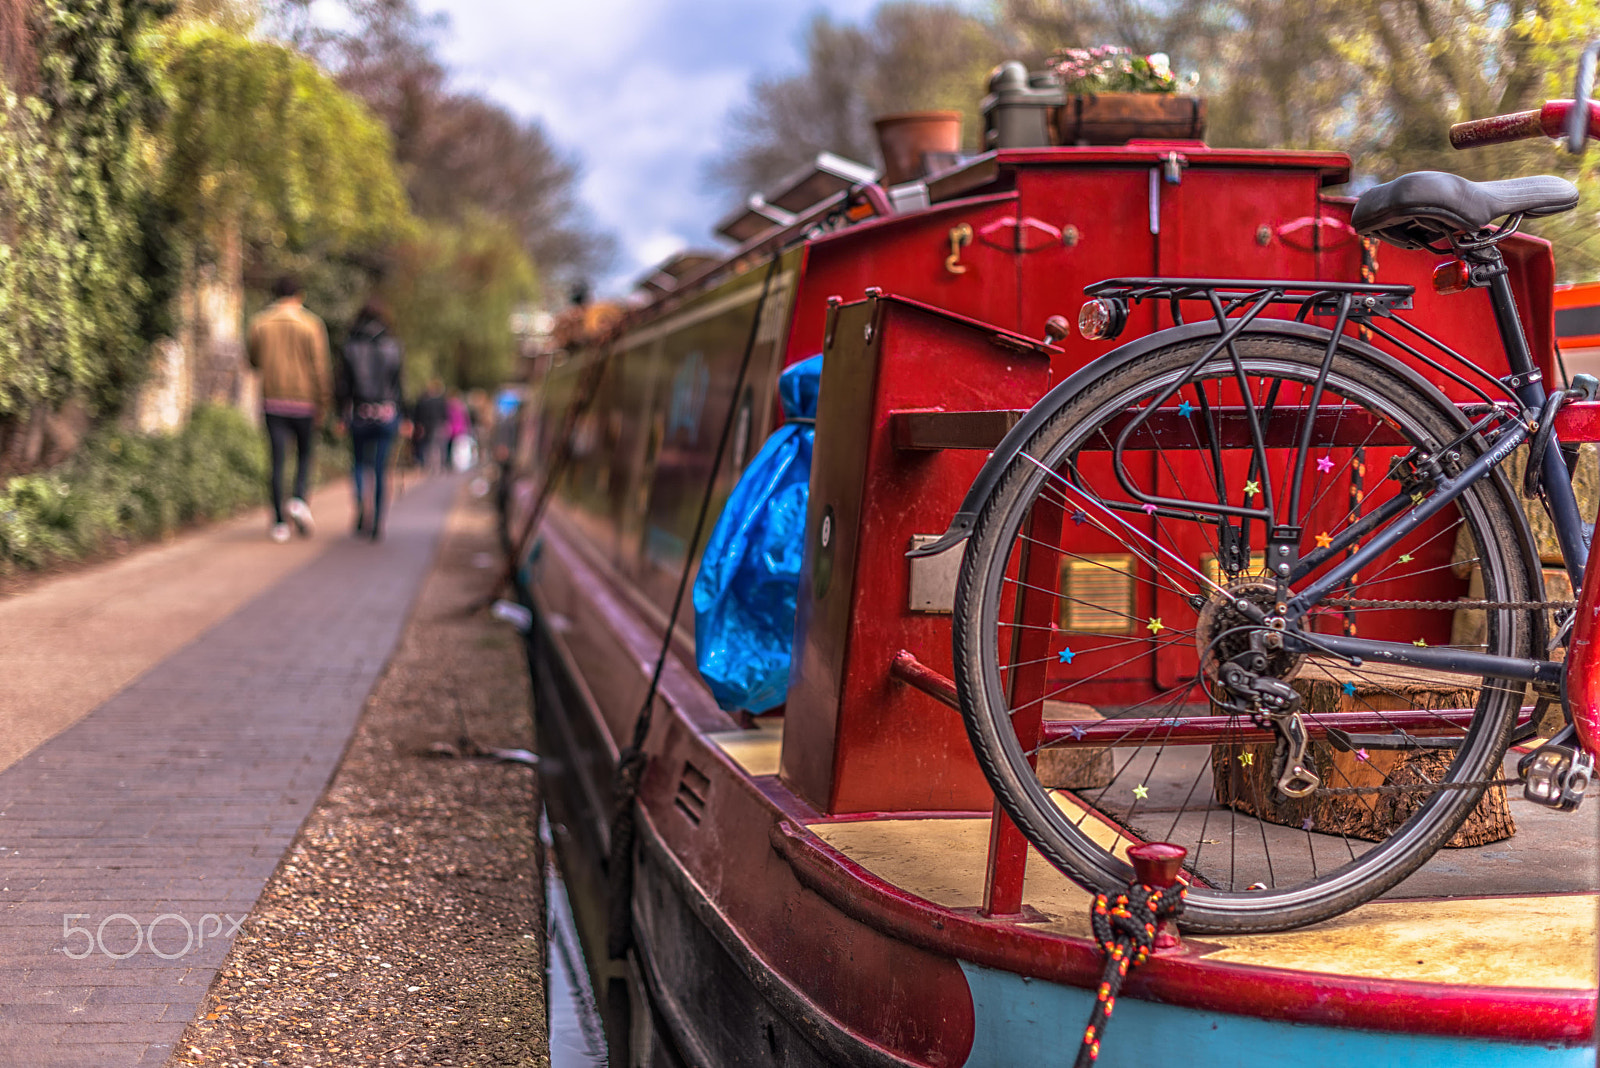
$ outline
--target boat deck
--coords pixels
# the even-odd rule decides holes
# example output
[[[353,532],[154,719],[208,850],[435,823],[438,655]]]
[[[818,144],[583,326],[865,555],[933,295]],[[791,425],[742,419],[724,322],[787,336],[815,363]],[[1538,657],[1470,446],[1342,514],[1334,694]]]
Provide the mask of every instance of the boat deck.
[[[1576,813],[1555,813],[1514,797],[1511,801],[1518,832],[1512,839],[1481,848],[1442,850],[1425,867],[1386,896],[1335,919],[1292,932],[1185,940],[1190,952],[1201,959],[1347,977],[1476,986],[1584,990],[1597,986],[1597,920],[1600,916],[1600,789],[1592,789],[1590,802]],[[810,822],[808,829],[849,859],[886,882],[946,909],[972,911],[982,905],[990,820],[966,815],[902,818],[889,815]],[[1031,850],[1023,901],[1043,918],[1028,929],[1087,940],[1091,896]],[[782,742],[782,720],[762,719],[755,730],[720,732],[709,738],[751,777],[777,775]],[[1559,950],[1552,953],[1552,934],[1558,933]]]

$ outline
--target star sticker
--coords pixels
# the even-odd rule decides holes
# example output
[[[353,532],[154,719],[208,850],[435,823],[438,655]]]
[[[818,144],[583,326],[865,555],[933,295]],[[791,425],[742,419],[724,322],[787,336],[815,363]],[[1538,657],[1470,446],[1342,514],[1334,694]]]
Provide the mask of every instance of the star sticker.
[[[1356,749],[1355,755],[1359,761],[1366,761],[1370,758],[1367,751],[1365,748]]]
[[[1146,625],[1148,630],[1155,635],[1165,628],[1159,617],[1152,617]]]
[[[1334,464],[1331,457],[1325,456],[1315,461],[1319,472],[1324,473],[1330,472],[1333,468]]]
[[[1071,517],[1072,521],[1075,525],[1081,525],[1088,520],[1086,513],[1080,509],[1074,511]]]
[[[1148,788],[1142,784],[1138,784],[1133,789],[1133,793],[1136,799],[1146,799],[1148,796]]]
[[[1188,400],[1183,400],[1178,407],[1178,414],[1182,417],[1186,418],[1190,417],[1195,408]]]
[[[1315,535],[1315,541],[1318,548],[1327,548],[1331,546],[1332,538],[1328,533],[1324,532]]]
[[[1411,494],[1410,499],[1413,504],[1420,504],[1424,498],[1424,494],[1419,491]]]
[[[1315,825],[1313,818],[1307,817],[1301,823],[1301,829],[1305,831],[1309,831],[1313,830]]]
[[[1345,695],[1352,696],[1356,694],[1356,688],[1354,683],[1348,681],[1343,684],[1342,689]]]
[[[1157,506],[1152,503],[1148,503],[1142,506],[1143,511],[1148,515],[1154,515],[1157,510]]]
[[[1069,732],[1075,740],[1080,740],[1086,737],[1087,732],[1082,726],[1075,724],[1069,728]]]
[[[1246,496],[1254,496],[1260,492],[1260,484],[1256,481],[1252,480],[1246,482],[1244,486],[1244,492]]]
[[[1411,643],[1415,646],[1420,647],[1426,647],[1427,645],[1425,640],[1420,638]]]
[[[1248,751],[1247,751],[1240,754],[1238,759],[1242,766],[1249,766],[1253,765],[1253,753]]]
[[[1071,664],[1076,654],[1069,648],[1065,648],[1058,653],[1058,659],[1060,663],[1067,664]]]
[[[1414,558],[1411,554],[1407,553],[1402,555],[1398,558],[1398,562],[1403,563],[1410,563]]]

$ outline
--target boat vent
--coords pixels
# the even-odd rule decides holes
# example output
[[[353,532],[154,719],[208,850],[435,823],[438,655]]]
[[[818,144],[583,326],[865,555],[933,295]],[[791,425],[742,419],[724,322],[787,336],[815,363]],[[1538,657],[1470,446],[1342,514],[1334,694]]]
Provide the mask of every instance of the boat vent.
[[[710,785],[710,779],[691,763],[686,761],[678,786],[674,804],[693,824],[699,825],[703,818]]]
[[[1063,561],[1061,586],[1064,592],[1060,625],[1070,632],[1086,632],[1100,634],[1132,633],[1134,605],[1134,559],[1131,555],[1113,554],[1086,554]]]

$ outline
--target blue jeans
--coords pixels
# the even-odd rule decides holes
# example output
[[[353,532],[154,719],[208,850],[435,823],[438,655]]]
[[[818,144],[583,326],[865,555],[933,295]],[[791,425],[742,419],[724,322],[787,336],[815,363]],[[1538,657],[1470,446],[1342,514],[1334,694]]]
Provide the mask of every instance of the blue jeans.
[[[398,418],[385,422],[373,422],[353,419],[349,427],[353,455],[352,476],[358,514],[366,520],[363,528],[376,535],[379,531],[384,513],[387,461],[398,432]],[[364,489],[365,473],[369,467],[372,471],[373,488],[372,507],[367,509]]]

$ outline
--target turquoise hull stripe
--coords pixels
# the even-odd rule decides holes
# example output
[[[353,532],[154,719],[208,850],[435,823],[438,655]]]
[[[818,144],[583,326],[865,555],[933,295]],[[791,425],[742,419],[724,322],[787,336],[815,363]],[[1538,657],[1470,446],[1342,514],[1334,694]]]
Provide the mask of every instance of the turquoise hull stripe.
[[[1117,1000],[1096,1068],[1143,1068],[1163,1064],[1179,1064],[1187,1068],[1282,1068],[1286,1065],[1417,1068],[1596,1068],[1594,1047],[1553,1047],[1486,1040],[1352,1030],[1287,1023],[1124,999]],[[974,1007],[975,1037],[966,1068],[1030,1068],[1071,1064],[1092,1006],[1093,992],[961,962],[969,983]]]

